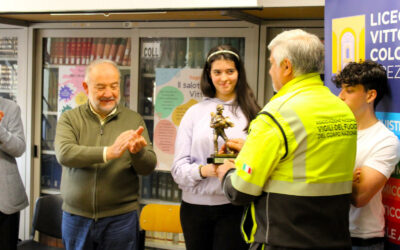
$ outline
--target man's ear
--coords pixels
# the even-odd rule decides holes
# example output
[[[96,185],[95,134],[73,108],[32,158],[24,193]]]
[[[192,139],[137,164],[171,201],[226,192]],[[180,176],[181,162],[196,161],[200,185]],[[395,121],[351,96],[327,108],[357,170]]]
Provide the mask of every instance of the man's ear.
[[[88,84],[85,82],[83,82],[82,85],[85,91],[85,92],[87,96],[89,91],[88,90]]]
[[[293,70],[292,65],[289,59],[285,58],[282,62],[283,66],[282,64],[284,71],[284,75],[286,76],[290,76],[293,72]]]
[[[367,91],[367,98],[366,102],[369,103],[373,103],[377,96],[377,91],[375,89],[371,89]]]

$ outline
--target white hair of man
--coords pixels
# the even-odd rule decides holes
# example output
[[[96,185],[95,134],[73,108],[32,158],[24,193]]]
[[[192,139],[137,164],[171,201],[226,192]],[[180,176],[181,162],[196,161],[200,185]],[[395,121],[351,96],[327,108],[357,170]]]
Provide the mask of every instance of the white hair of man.
[[[320,39],[315,35],[300,29],[295,29],[282,32],[278,35],[269,43],[268,48],[271,52],[274,59],[279,66],[284,59],[288,59],[292,64],[294,77],[309,73],[317,72],[322,74],[324,67],[324,46]]]
[[[97,59],[91,62],[90,62],[86,68],[85,72],[85,76],[84,80],[88,85],[90,82],[90,74],[92,69],[97,65],[105,63],[109,64],[115,68],[118,72],[119,78],[118,83],[120,83],[120,78],[121,74],[119,69],[116,63],[113,61],[105,59]]]

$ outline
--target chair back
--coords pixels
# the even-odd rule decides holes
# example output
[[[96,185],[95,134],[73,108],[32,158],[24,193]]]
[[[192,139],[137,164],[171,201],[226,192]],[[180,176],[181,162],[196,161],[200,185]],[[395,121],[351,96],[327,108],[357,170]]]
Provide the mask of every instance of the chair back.
[[[143,230],[150,231],[164,232],[177,233],[182,233],[182,229],[180,221],[180,205],[151,204],[147,204],[142,208],[140,215],[140,226]]]
[[[32,224],[32,229],[31,238],[33,239],[36,230],[52,237],[61,239],[62,237],[61,229],[62,219],[62,200],[61,195],[46,195],[38,198],[35,205],[34,214]]]

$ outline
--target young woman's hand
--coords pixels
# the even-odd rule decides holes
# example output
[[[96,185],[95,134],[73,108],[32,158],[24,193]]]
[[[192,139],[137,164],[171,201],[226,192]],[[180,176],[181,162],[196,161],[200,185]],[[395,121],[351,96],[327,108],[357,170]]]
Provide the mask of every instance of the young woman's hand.
[[[213,164],[206,164],[208,165],[203,165],[200,167],[200,171],[201,175],[203,178],[210,177],[217,177],[217,171],[216,173],[217,166]]]

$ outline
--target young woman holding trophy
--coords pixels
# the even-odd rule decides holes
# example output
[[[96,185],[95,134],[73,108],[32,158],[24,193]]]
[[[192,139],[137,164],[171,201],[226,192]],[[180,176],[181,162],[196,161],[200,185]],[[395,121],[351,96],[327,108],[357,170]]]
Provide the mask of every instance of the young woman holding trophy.
[[[214,137],[220,148],[224,143],[224,138],[214,135],[216,129],[212,127],[211,113],[218,112],[217,106],[222,107],[224,114],[235,125],[227,127],[223,131],[227,138],[246,138],[249,123],[256,115],[260,109],[254,95],[247,82],[242,59],[236,49],[228,45],[220,45],[210,50],[204,66],[200,84],[204,99],[188,109],[181,121],[176,140],[174,161],[171,172],[174,179],[182,190],[181,221],[187,249],[193,250],[202,249],[248,249],[248,246],[241,237],[240,224],[243,207],[232,205],[223,194],[216,172],[218,166],[214,164],[207,164],[207,158],[215,154]]]

